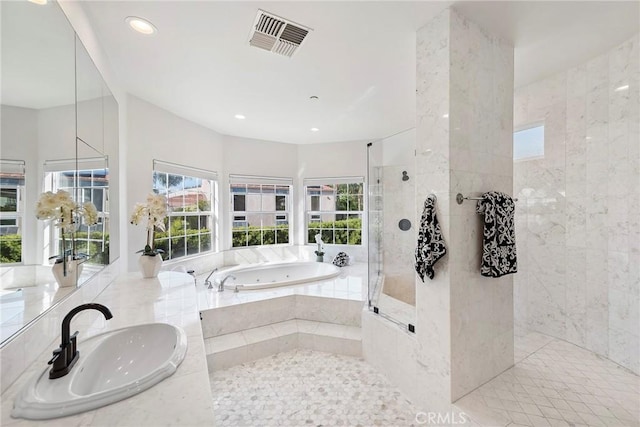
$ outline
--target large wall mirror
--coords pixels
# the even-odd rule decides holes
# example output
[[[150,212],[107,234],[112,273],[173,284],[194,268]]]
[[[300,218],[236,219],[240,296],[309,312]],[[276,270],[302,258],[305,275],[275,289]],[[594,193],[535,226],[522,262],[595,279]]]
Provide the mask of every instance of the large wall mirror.
[[[118,157],[118,105],[60,7],[54,0],[42,5],[24,1],[1,2],[1,101],[0,126],[0,346],[4,345],[20,330],[69,295],[118,256]],[[42,192],[66,190],[79,206],[91,201],[97,212],[96,224],[87,224],[79,220],[72,226],[73,246],[69,241],[69,232],[63,242],[61,230],[53,221],[36,219],[36,204]],[[63,287],[54,277],[52,264],[60,254],[66,254],[63,275],[72,278]],[[74,258],[81,267],[74,268],[69,261]]]

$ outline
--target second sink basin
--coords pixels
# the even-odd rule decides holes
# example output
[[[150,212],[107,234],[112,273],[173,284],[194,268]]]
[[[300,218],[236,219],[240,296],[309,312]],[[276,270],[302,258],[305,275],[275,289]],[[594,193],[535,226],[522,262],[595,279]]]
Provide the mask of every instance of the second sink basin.
[[[160,323],[138,325],[108,332],[82,341],[79,336],[78,350],[81,357],[68,375],[52,380],[48,378],[49,367],[33,378],[17,396],[12,413],[13,417],[32,419],[46,419],[66,416],[94,409],[130,397],[147,389],[173,374],[186,355],[187,341],[186,335],[182,329],[168,324]]]

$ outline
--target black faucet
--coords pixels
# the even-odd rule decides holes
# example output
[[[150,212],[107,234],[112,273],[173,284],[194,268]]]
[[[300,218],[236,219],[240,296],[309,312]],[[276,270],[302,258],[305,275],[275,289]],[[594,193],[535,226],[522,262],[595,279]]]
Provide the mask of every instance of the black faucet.
[[[49,378],[54,379],[62,377],[69,373],[79,358],[79,353],[77,350],[77,340],[78,330],[70,336],[70,323],[72,318],[80,312],[89,309],[94,309],[100,311],[104,316],[108,320],[112,318],[112,314],[108,308],[100,304],[94,303],[88,303],[76,307],[69,312],[63,319],[62,324],[61,343],[59,347],[53,351],[53,358],[47,363],[53,366],[49,373]]]

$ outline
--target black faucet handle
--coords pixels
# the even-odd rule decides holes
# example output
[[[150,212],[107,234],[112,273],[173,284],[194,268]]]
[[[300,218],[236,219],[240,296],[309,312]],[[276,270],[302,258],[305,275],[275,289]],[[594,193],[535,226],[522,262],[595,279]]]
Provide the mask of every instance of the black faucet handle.
[[[76,353],[77,347],[77,337],[79,332],[77,331],[75,331],[70,337],[70,354],[72,358]]]
[[[61,348],[56,348],[58,349],[53,350],[53,357],[48,361],[48,365],[54,364],[55,361],[61,356],[62,350]]]

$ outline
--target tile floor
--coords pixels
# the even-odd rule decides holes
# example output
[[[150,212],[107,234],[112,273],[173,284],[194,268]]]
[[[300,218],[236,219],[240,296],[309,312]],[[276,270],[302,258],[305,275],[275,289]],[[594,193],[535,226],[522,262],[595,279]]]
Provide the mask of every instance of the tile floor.
[[[640,426],[640,377],[610,361],[575,345],[537,333],[521,334],[516,333],[516,365],[456,402],[455,406],[466,413],[473,421],[484,426],[610,426],[615,427]]]
[[[307,350],[296,350],[279,354],[210,374],[211,386],[214,399],[214,413],[217,426],[363,426],[414,426],[415,409],[382,375],[361,359]]]
[[[396,426],[426,425],[416,421],[417,409],[379,373],[361,359],[305,350],[299,350],[276,355],[210,374],[216,422],[219,426]],[[516,331],[516,365],[456,402],[452,409],[465,413],[470,420],[467,425],[493,426],[608,426],[613,427],[640,426],[640,378],[610,361],[569,343],[540,334]]]

